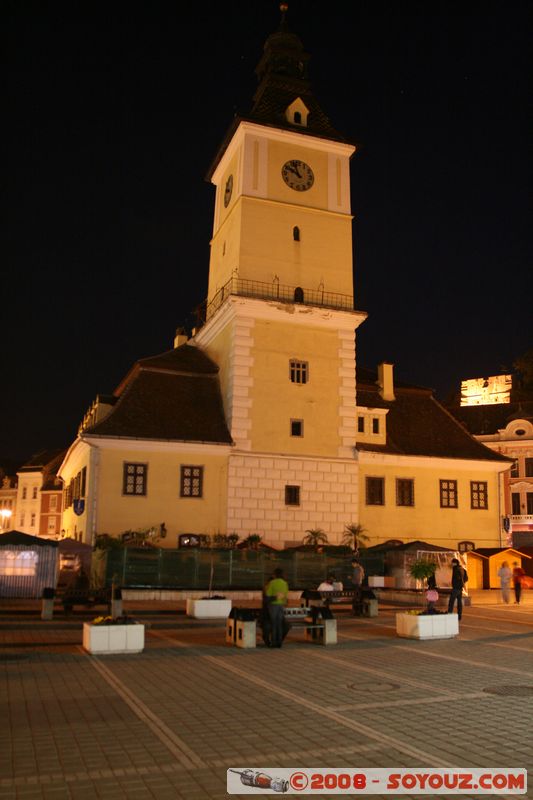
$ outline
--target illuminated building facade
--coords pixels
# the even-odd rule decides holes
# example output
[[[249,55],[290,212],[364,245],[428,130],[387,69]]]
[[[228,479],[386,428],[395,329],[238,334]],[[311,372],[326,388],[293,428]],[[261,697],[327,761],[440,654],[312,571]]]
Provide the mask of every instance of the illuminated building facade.
[[[17,473],[18,480],[16,504],[16,508],[12,521],[11,527],[23,533],[50,538],[59,538],[61,534],[61,528],[63,485],[57,474],[58,469],[64,457],[64,451],[42,451],[31,458]]]
[[[323,528],[332,544],[341,542],[347,524],[364,523],[373,544],[388,539],[423,539],[446,545],[475,538],[477,546],[495,546],[499,538],[498,474],[508,463],[473,440],[426,391],[398,386],[395,396],[391,364],[380,367],[381,388],[364,379],[356,400],[355,332],[367,315],[354,309],[352,227],[349,164],[356,147],[334,129],[311,91],[307,71],[309,55],[283,19],[279,30],[268,38],[257,70],[259,84],[249,116],[235,118],[208,172],[216,191],[207,299],[201,320],[191,339],[178,333],[173,350],[137,362],[110,397],[100,396],[87,414],[60,470],[66,487],[63,520],[65,532],[93,543],[95,534],[117,535],[131,529],[165,530],[160,545],[175,547],[183,534],[258,534],[271,546],[299,545],[307,529]],[[381,491],[382,502],[366,502]],[[402,502],[390,501],[395,490]]]

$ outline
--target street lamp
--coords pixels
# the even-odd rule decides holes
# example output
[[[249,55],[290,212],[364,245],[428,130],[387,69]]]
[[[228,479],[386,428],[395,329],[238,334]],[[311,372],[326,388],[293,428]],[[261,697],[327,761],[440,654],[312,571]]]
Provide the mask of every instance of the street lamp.
[[[3,530],[8,527],[10,519],[12,515],[12,510],[5,508],[0,509],[1,525],[1,529]]]

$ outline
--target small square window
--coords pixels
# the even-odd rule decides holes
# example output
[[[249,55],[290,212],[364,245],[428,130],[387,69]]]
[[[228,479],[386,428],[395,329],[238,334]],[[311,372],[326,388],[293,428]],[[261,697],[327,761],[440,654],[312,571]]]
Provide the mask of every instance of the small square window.
[[[198,466],[187,465],[181,466],[180,475],[180,497],[186,497],[201,498],[203,495],[203,466]]]
[[[289,365],[289,374],[291,382],[301,384],[306,384],[308,381],[309,372],[308,367],[308,362],[294,360],[290,360]]]
[[[300,486],[286,485],[285,488],[285,505],[293,505],[300,506]]]
[[[147,464],[131,463],[125,463],[123,474],[123,494],[133,496],[142,496],[146,495],[147,485]]]
[[[290,424],[291,436],[294,437],[303,437],[303,420],[292,419]]]

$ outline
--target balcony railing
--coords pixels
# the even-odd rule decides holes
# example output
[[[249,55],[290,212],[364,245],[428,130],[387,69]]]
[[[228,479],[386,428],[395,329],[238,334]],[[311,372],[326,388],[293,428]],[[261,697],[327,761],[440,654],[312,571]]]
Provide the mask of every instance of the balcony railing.
[[[269,283],[244,279],[233,277],[219,290],[208,305],[200,308],[199,313],[202,318],[202,309],[206,312],[202,321],[207,321],[222,305],[231,295],[236,295],[255,299],[268,300],[285,303],[314,306],[346,311],[354,311],[353,296],[330,292],[326,292],[322,289],[311,290],[298,287],[282,285],[275,281]]]
[[[533,514],[521,514],[517,515],[513,514],[511,517],[511,521],[514,523],[529,524],[533,524]]]

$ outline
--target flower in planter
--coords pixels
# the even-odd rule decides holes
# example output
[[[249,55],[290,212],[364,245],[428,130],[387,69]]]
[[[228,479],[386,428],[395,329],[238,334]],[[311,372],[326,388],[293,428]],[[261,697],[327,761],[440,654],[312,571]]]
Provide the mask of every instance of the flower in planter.
[[[100,616],[93,619],[92,624],[95,625],[115,625],[136,624],[135,620],[125,615],[114,618],[111,616]]]

